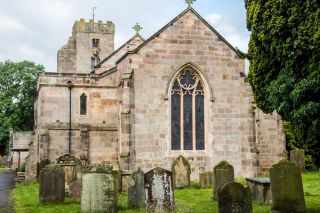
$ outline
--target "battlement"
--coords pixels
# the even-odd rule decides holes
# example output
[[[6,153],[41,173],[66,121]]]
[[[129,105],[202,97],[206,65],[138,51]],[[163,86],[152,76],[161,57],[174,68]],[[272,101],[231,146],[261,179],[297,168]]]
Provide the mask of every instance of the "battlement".
[[[86,22],[86,20],[82,18],[78,21],[76,21],[73,27],[73,34],[80,33],[101,33],[114,34],[115,32],[115,26],[113,22],[109,21],[108,21],[105,23],[103,23],[100,19],[98,22],[94,22],[93,18],[88,21],[90,22]]]

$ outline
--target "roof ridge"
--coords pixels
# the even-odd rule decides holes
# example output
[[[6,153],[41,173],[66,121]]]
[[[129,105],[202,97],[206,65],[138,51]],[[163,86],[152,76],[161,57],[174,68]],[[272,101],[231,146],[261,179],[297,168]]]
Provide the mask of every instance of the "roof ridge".
[[[101,65],[109,59],[118,52],[125,46],[132,41],[137,37],[141,38],[144,42],[146,40],[138,33],[137,33],[122,45],[110,54],[105,58],[98,64],[94,67],[97,68],[101,67]]]
[[[123,59],[127,57],[128,55],[136,53],[144,46],[152,40],[170,26],[176,21],[188,12],[191,11],[211,30],[212,31],[230,48],[241,58],[245,58],[243,56],[239,51],[239,50],[232,45],[216,30],[194,9],[192,7],[188,7],[177,16],[174,18],[163,27],[151,36],[141,44],[133,50],[129,51],[126,53],[116,61],[116,64],[120,63]]]

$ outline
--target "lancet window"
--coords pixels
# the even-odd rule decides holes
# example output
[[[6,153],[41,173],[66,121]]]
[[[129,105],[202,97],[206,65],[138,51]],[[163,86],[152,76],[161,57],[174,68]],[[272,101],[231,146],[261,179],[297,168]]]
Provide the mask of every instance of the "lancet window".
[[[171,150],[205,150],[205,119],[204,121],[205,115],[204,107],[205,101],[205,93],[203,87],[203,83],[200,77],[196,72],[191,69],[186,69],[180,72],[174,81],[171,92]]]

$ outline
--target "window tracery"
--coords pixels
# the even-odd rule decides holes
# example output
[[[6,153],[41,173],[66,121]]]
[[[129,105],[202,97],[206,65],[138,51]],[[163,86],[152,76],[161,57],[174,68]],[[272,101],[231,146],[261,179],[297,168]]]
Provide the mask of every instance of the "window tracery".
[[[200,77],[196,72],[191,69],[185,69],[177,76],[173,84],[171,92],[171,150],[205,150],[204,139],[205,124],[204,121],[204,100],[205,93],[203,88],[203,84]]]

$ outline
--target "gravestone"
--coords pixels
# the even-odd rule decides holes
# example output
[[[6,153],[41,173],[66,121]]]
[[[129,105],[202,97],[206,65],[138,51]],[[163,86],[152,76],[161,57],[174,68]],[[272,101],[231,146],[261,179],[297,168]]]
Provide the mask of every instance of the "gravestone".
[[[212,188],[213,186],[213,172],[211,172],[207,171],[207,172],[200,173],[199,176],[200,187],[203,188]]]
[[[219,189],[220,190],[226,184],[234,181],[234,169],[232,165],[225,161],[221,161],[219,164],[214,167],[213,172],[213,198],[216,199],[217,199]]]
[[[59,165],[51,164],[49,165],[48,165],[40,171],[39,180],[39,196],[40,202],[47,203],[60,203],[64,202],[65,190],[65,175],[63,170]]]
[[[189,186],[190,186],[190,180],[191,168],[189,163],[187,159],[180,155],[172,164],[171,170],[172,172],[173,180],[173,184],[175,188],[183,188]]]
[[[145,185],[147,204],[147,213],[163,213],[174,212],[174,199],[172,179],[172,173],[166,170],[159,167],[157,167],[150,171],[145,174]]]
[[[290,212],[299,213],[305,213],[306,209],[303,190],[301,174],[300,169],[293,164],[286,160],[282,160],[277,164],[273,165],[270,171],[271,186],[272,196],[272,211],[279,211],[283,213],[292,213]]]
[[[128,206],[131,208],[141,207],[146,205],[146,198],[145,189],[144,174],[140,167],[139,169],[132,174],[132,178],[134,181],[134,185],[128,189]]]
[[[241,184],[236,182],[231,182],[224,185],[222,189],[218,191],[218,209],[219,213],[252,213],[252,197],[251,192],[249,187],[245,187]]]
[[[77,180],[73,182],[69,185],[69,197],[74,200],[80,200],[81,194],[81,182],[78,180]]]
[[[290,151],[290,162],[292,163],[299,168],[303,172],[305,169],[305,154],[303,150],[298,149],[294,149]]]
[[[113,213],[117,212],[117,193],[118,191],[117,174],[111,170],[113,169],[112,165],[95,165],[93,166],[88,166],[84,171],[82,178],[81,204],[81,212],[84,213],[98,212]]]
[[[65,173],[65,178],[66,186],[69,186],[70,183],[77,180],[77,164],[80,164],[80,161],[74,156],[69,154],[65,154],[56,159],[57,164],[61,166],[63,169]]]
[[[41,161],[37,163],[37,179],[39,182],[39,179],[40,171],[48,165],[50,164],[50,160],[48,159],[41,159],[43,160],[39,160]]]

